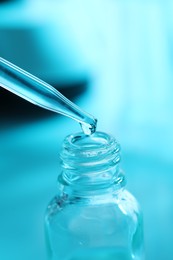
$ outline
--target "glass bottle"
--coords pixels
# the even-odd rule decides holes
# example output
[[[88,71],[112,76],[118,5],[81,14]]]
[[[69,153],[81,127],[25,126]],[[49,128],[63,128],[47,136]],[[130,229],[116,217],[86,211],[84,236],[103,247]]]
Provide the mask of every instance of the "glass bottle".
[[[46,213],[46,236],[49,259],[54,260],[143,260],[143,240],[142,219],[138,204],[136,200],[125,188],[125,179],[123,173],[119,168],[120,154],[119,155],[120,147],[114,137],[102,132],[97,132],[90,136],[87,136],[81,133],[74,135],[67,136],[64,141],[60,155],[62,163],[62,171],[58,178],[58,190],[57,194],[49,204]]]

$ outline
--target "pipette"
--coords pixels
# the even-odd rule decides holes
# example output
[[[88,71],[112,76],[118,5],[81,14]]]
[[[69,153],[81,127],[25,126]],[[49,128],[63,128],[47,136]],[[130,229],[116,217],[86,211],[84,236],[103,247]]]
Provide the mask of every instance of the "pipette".
[[[58,91],[55,88],[43,81],[29,73],[0,57],[0,86],[10,91],[28,101],[43,108],[56,112],[71,118],[75,120],[80,123],[83,130],[86,135],[89,135],[95,132],[96,128],[97,120],[91,115],[85,112],[65,97]]]

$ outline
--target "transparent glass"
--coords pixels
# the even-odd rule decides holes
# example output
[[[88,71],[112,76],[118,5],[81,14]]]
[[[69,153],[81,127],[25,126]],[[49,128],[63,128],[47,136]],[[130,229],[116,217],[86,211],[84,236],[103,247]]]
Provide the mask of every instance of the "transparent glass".
[[[62,171],[58,178],[58,190],[57,194],[49,204],[46,213],[46,237],[48,252],[48,259],[57,260],[144,260],[143,249],[143,238],[142,219],[138,204],[136,200],[125,188],[125,179],[123,173],[119,168],[120,154],[119,156],[120,147],[114,138],[107,134],[101,132],[97,132],[89,137],[82,133],[66,137],[63,144],[61,153]]]
[[[76,105],[69,100],[53,87],[45,82],[18,67],[4,59],[0,57],[0,86],[10,91],[28,101],[41,107],[61,114],[71,118],[75,120],[80,123],[83,130],[86,135],[89,135],[95,132],[97,121],[93,116],[84,111]]]

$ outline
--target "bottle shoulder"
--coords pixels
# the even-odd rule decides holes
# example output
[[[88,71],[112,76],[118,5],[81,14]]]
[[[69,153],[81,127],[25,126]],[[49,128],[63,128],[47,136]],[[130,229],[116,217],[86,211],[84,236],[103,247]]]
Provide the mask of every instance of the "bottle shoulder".
[[[78,196],[74,196],[70,194],[63,193],[56,196],[51,200],[47,208],[46,215],[49,219],[56,215],[72,215],[81,214],[81,212],[88,212],[92,210],[93,214],[97,214],[104,215],[106,211],[111,215],[115,214],[119,214],[123,216],[134,218],[138,217],[141,213],[139,205],[135,198],[130,192],[125,189],[115,193],[93,196],[82,197]]]

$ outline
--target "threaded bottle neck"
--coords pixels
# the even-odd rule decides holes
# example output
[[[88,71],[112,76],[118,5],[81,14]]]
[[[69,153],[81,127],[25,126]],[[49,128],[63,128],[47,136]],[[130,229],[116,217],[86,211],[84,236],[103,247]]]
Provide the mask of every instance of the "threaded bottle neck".
[[[87,136],[81,133],[74,135],[70,135],[65,138],[60,155],[62,167],[63,171],[61,177],[61,182],[67,185],[72,185],[80,187],[82,189],[87,189],[100,188],[107,187],[113,184],[122,183],[124,178],[123,177],[119,170],[120,153],[120,147],[115,138],[105,133],[101,132],[97,132],[90,136]]]

